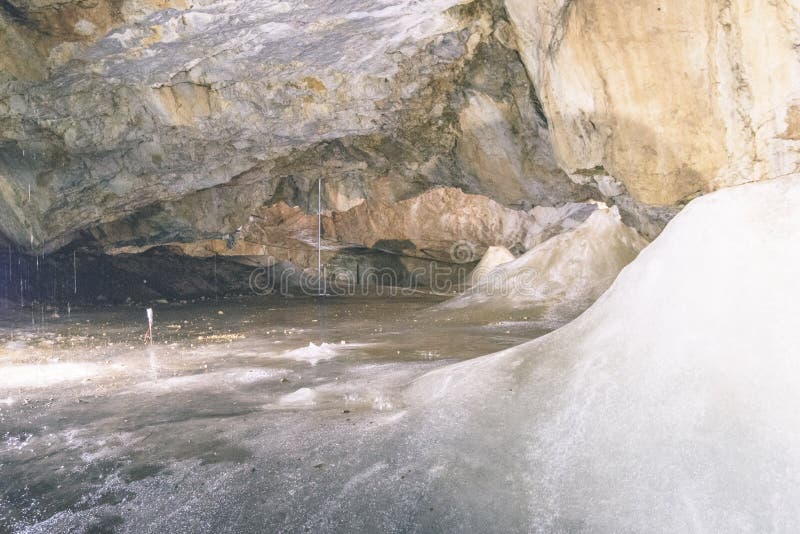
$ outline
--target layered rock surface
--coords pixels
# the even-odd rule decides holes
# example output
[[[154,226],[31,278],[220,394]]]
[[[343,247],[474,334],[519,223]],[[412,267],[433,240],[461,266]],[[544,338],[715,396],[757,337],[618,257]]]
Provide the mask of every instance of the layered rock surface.
[[[245,224],[224,238],[140,245],[128,244],[109,244],[105,250],[112,255],[140,253],[162,244],[181,250],[184,254],[199,257],[223,256],[259,258],[290,262],[301,267],[316,267],[319,253],[325,263],[347,249],[372,249],[395,255],[459,264],[470,264],[478,261],[490,247],[498,245],[523,253],[541,243],[582,223],[596,209],[593,203],[571,203],[559,208],[535,208],[528,212],[507,208],[481,195],[466,194],[456,188],[436,188],[410,199],[394,203],[366,201],[346,211],[310,215],[300,207],[290,206],[283,201],[256,209]],[[135,243],[138,229],[119,224],[113,234],[102,234],[101,238],[110,243]]]
[[[0,232],[2,240],[38,253],[49,252],[77,238],[92,237],[108,248],[194,242],[198,254],[210,239],[227,244],[261,210],[281,202],[313,214],[319,197],[324,211],[360,225],[375,207],[406,201],[439,186],[454,187],[520,210],[595,199],[618,205],[624,221],[650,238],[691,198],[717,188],[784,175],[798,170],[800,79],[798,8],[795,2],[641,2],[478,0],[308,2],[297,4],[267,0],[189,2],[137,0],[97,3],[8,0],[0,5]],[[415,232],[414,223],[404,219],[409,228],[336,227],[342,240],[372,246]]]
[[[518,40],[520,53],[535,85],[549,123],[554,152],[562,168],[578,182],[594,182],[611,196],[619,196],[626,188],[635,199],[648,204],[667,206],[722,187],[786,175],[800,169],[800,158],[797,122],[800,91],[800,61],[797,45],[800,40],[800,5],[794,2],[684,0],[668,2],[653,0],[638,1],[506,0],[506,6]]]
[[[237,230],[258,207],[282,200],[306,207],[315,199],[317,179],[323,177],[322,200],[325,209],[346,210],[366,198],[390,202],[414,196],[435,185],[452,185],[517,206],[559,203],[588,196],[559,169],[549,151],[548,135],[525,71],[512,47],[503,8],[491,3],[448,0],[385,3],[366,0],[296,4],[261,0],[142,5],[126,2],[106,16],[75,4],[3,3],[2,24],[17,33],[6,46],[25,58],[24,45],[31,48],[28,71],[22,61],[7,57],[17,67],[4,70],[0,102],[0,232],[36,252],[51,250],[72,239],[76,232],[117,220],[134,227],[139,244],[214,238]],[[34,64],[46,54],[48,65]],[[36,36],[49,31],[47,43]]]

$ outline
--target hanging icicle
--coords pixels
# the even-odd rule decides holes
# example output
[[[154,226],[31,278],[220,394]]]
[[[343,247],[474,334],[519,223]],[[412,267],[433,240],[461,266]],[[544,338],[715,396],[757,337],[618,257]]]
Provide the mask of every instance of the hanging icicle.
[[[321,265],[321,178],[318,178],[318,292],[321,296],[323,293],[322,289],[323,279]]]
[[[147,343],[152,344],[153,338],[152,332],[154,319],[153,312],[152,308],[148,307],[146,310],[146,314],[148,325],[148,327],[144,335],[144,342]]]

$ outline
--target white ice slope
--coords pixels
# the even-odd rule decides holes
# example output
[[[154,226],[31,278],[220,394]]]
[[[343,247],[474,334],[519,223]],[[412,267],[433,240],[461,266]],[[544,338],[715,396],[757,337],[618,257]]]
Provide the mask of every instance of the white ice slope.
[[[720,191],[693,201],[639,257],[623,271],[610,290],[577,320],[545,337],[513,349],[439,370],[423,377],[409,390],[409,401],[425,403],[430,427],[414,440],[427,443],[425,455],[448,467],[442,488],[460,488],[459,508],[476,519],[494,515],[512,528],[552,532],[800,532],[800,288],[800,177],[794,176]],[[490,503],[482,495],[495,495]]]
[[[609,288],[623,267],[630,263],[648,243],[633,229],[624,224],[617,209],[603,207],[593,212],[588,218],[573,229],[550,238],[512,261],[499,265],[482,275],[478,283],[463,293],[437,306],[434,311],[456,318],[480,322],[526,318],[539,323],[548,331],[563,325],[583,312]]]

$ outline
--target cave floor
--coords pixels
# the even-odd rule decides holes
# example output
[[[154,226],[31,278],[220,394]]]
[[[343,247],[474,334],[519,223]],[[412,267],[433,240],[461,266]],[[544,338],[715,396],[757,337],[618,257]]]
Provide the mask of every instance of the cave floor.
[[[425,485],[423,472],[414,482],[413,464],[398,451],[379,450],[380,436],[391,431],[406,409],[402,390],[415,378],[434,368],[507,348],[541,335],[530,322],[504,322],[475,326],[458,325],[420,312],[442,300],[441,296],[239,299],[160,305],[156,310],[154,344],[144,345],[145,313],[141,305],[74,310],[57,318],[49,311],[5,311],[0,327],[0,532],[241,532],[326,530],[355,525],[341,504],[364,471],[405,461],[411,466],[398,484]],[[437,513],[426,501],[408,504],[420,514]]]

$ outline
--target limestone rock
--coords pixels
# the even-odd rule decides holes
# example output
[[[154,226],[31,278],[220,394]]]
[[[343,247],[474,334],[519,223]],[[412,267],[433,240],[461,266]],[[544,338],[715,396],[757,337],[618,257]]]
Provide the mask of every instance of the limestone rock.
[[[128,234],[119,246],[213,239],[235,231],[261,206],[282,200],[307,209],[317,196],[317,178],[325,178],[322,194],[324,209],[344,211],[364,200],[394,201],[412,197],[434,186],[454,186],[520,207],[587,199],[587,192],[569,180],[549,153],[548,134],[536,112],[532,87],[515,50],[508,48],[509,28],[503,8],[491,1],[434,0],[430,2],[353,0],[332,3],[319,0],[292,5],[274,0],[99,3],[93,11],[79,2],[13,1],[1,10],[3,78],[0,82],[0,233],[37,253],[57,248],[85,229],[111,238],[117,231]],[[502,169],[490,164],[497,155],[503,155]],[[36,27],[49,35],[46,43],[37,36]]]
[[[283,201],[254,210],[247,222],[234,231],[220,238],[183,241],[175,240],[141,244],[124,239],[147,231],[137,227],[117,229],[113,234],[97,235],[106,242],[106,251],[112,255],[141,253],[158,246],[169,246],[185,255],[205,258],[216,256],[235,257],[247,262],[263,262],[264,258],[288,262],[304,268],[317,266],[317,247],[321,243],[321,259],[323,263],[331,262],[345,251],[355,249],[372,249],[394,255],[459,264],[475,263],[495,244],[522,253],[555,236],[578,226],[596,209],[595,204],[568,204],[559,208],[536,207],[528,212],[507,208],[485,196],[466,194],[456,188],[436,188],[410,199],[394,203],[372,200],[363,202],[347,211],[323,213],[321,217],[321,242],[318,237],[318,217],[296,206],[290,206]]]
[[[562,223],[577,212],[582,212],[585,219],[592,207],[563,212],[561,219],[540,222],[531,213],[507,208],[484,196],[466,194],[455,188],[436,188],[416,197],[396,203],[366,202],[344,212],[336,212],[331,215],[330,225],[326,227],[326,235],[342,243],[351,243],[400,254],[457,263],[477,262],[491,246],[499,245],[523,253],[562,229]]]
[[[613,180],[619,180],[636,201],[654,205],[671,205],[717,188],[784,175],[800,169],[800,157],[796,124],[799,107],[800,63],[796,44],[800,38],[800,6],[793,2],[683,0],[667,2],[657,0],[587,1],[559,0],[505,0],[520,53],[538,93],[549,124],[554,153],[561,166],[577,181],[598,183],[600,187],[614,187]]]

